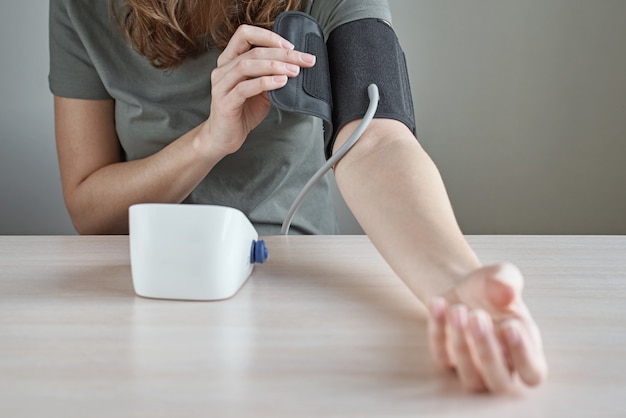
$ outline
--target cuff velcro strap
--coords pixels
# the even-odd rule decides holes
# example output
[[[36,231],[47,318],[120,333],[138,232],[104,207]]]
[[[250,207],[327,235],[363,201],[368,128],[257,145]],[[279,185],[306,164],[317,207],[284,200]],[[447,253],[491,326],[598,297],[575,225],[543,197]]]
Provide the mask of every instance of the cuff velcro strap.
[[[324,123],[324,137],[325,143],[329,142],[333,132],[332,125],[332,97],[329,66],[323,32],[318,23],[310,15],[300,12],[284,12],[277,17],[274,27],[274,31],[295,45],[295,50],[312,54],[316,56],[316,65],[310,68],[303,68],[299,75],[289,79],[286,85],[280,89],[269,92],[270,100],[275,107],[283,111],[303,113],[321,118]]]

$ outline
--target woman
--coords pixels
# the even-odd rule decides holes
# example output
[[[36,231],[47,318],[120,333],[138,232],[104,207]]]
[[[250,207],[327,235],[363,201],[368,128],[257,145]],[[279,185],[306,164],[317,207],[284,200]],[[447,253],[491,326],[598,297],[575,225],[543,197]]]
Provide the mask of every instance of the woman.
[[[318,20],[327,36],[343,24],[369,18],[391,21],[387,1],[318,0],[314,2],[243,0],[120,0],[111,5],[87,0],[50,0],[51,59],[50,88],[54,95],[56,138],[65,201],[77,231],[86,234],[128,233],[128,206],[140,202],[199,203],[226,205],[243,210],[262,235],[276,233],[295,195],[325,159],[320,121],[315,118],[280,112],[270,106],[268,92],[283,87],[288,79],[315,65],[317,57],[294,50],[289,42],[269,30],[279,11],[305,10]],[[472,391],[504,392],[510,389],[518,375],[528,386],[544,381],[547,370],[539,331],[521,297],[523,278],[516,268],[507,264],[482,266],[459,229],[437,169],[407,126],[395,119],[376,118],[352,150],[335,167],[335,178],[346,202],[378,250],[419,299],[431,307],[428,325],[431,350],[437,363],[456,370],[463,386]],[[317,186],[300,210],[291,228],[297,233],[322,234],[337,232],[328,187],[324,182]],[[357,119],[346,124],[336,136],[332,151],[338,150],[356,126]]]

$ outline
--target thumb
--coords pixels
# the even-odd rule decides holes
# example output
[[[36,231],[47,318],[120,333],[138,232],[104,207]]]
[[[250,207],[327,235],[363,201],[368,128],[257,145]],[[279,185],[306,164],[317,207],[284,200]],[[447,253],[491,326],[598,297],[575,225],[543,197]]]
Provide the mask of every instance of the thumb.
[[[499,263],[480,268],[467,276],[457,287],[456,292],[460,300],[473,307],[487,308],[487,310],[496,311],[500,311],[506,308],[521,297],[523,286],[523,278],[521,273],[517,267],[509,263]]]
[[[504,308],[510,305],[516,300],[520,298],[523,288],[523,278],[521,273],[517,267],[512,264],[506,263],[489,266],[489,272],[487,275],[485,285],[487,298],[492,305],[497,308]]]

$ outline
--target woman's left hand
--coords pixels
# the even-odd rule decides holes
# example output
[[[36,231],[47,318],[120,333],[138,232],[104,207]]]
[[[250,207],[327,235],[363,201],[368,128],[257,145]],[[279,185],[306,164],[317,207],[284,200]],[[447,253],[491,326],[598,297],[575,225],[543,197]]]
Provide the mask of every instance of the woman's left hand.
[[[539,330],[522,298],[523,278],[516,266],[508,264],[498,264],[478,269],[467,276],[445,295],[432,301],[429,308],[428,332],[431,351],[437,363],[444,367],[455,369],[463,387],[474,392],[488,391],[494,393],[507,392],[513,387],[517,376],[528,386],[538,385],[547,378],[547,365]]]

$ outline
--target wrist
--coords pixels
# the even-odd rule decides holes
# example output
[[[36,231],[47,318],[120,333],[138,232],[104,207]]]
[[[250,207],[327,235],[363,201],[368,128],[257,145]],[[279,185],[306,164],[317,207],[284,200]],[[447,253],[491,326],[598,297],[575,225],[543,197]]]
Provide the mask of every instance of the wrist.
[[[216,164],[226,156],[232,153],[217,145],[217,141],[213,140],[214,136],[211,133],[211,129],[209,120],[204,122],[191,132],[191,149],[195,156],[211,167]]]
[[[209,117],[206,121],[201,124],[197,133],[199,145],[205,152],[208,157],[219,160],[238,151],[245,141],[247,134],[243,133],[237,129],[230,127],[225,129],[225,123],[218,121],[213,118]]]
[[[436,298],[444,298],[448,304],[456,304],[462,302],[457,291],[460,284],[475,271],[481,268],[482,264],[476,259],[469,259],[462,263],[448,262],[433,263],[428,270],[430,270],[426,275],[422,274],[414,280],[414,284],[415,288],[414,292],[426,305]]]

